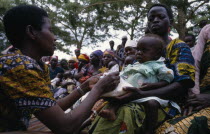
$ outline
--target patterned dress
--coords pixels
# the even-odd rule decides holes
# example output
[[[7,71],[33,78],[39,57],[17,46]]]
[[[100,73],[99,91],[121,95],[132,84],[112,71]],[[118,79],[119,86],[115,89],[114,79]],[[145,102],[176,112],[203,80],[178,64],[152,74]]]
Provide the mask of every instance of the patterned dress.
[[[11,48],[5,55],[0,55],[0,132],[7,131],[22,130],[26,130],[28,126],[29,121],[31,117],[31,115],[42,110],[55,105],[56,103],[50,90],[50,80],[48,67],[44,64],[39,64],[33,59],[29,57],[22,54],[21,51],[15,48]]]
[[[191,115],[183,117],[184,116],[178,115],[170,120],[169,120],[159,127],[156,132],[158,134],[209,134],[210,132],[210,106],[199,111],[196,111]],[[205,45],[204,51],[201,59],[200,66],[200,92],[203,93],[209,94],[210,92],[210,47],[210,41],[209,39]]]
[[[118,118],[114,121],[110,121],[101,117],[97,116],[91,126],[90,133],[97,134],[133,134],[138,133],[140,134],[144,128],[144,121],[146,114],[143,105],[139,105],[134,103],[129,103],[124,105],[119,108],[116,114]],[[194,67],[194,60],[191,53],[190,49],[188,45],[182,41],[178,39],[175,39],[170,42],[167,47],[165,53],[166,64],[168,68],[172,69],[174,72],[174,82],[179,82],[185,80],[186,80],[193,85],[194,83],[195,68]],[[165,112],[158,112],[158,121],[159,123],[163,122],[166,118]],[[180,102],[183,100],[183,96],[169,99],[177,102],[178,99]]]

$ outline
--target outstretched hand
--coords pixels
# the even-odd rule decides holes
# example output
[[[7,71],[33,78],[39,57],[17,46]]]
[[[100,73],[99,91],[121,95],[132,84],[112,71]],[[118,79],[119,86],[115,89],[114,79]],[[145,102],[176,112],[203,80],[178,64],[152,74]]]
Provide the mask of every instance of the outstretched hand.
[[[119,83],[120,81],[119,72],[114,72],[112,73],[111,73],[98,81],[95,85],[95,87],[96,89],[102,91],[100,92],[104,93],[114,90]]]
[[[100,77],[102,74],[98,74],[98,75],[93,76],[88,79],[83,83],[82,83],[81,87],[84,87],[86,91],[84,92],[87,92],[91,90],[95,84],[99,81]]]

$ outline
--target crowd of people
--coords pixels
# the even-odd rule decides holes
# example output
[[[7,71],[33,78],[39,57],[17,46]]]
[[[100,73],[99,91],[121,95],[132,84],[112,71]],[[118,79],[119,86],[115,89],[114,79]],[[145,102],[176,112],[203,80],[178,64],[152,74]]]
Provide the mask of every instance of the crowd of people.
[[[67,133],[112,134],[205,134],[210,134],[210,96],[209,92],[210,84],[210,67],[210,50],[209,46],[210,34],[210,25],[207,24],[203,26],[198,37],[187,33],[183,40],[177,39],[172,40],[169,36],[170,30],[173,23],[173,14],[171,9],[165,5],[161,4],[154,4],[148,9],[147,16],[148,21],[145,33],[138,41],[130,40],[125,36],[122,37],[122,42],[114,51],[114,40],[109,41],[110,49],[106,49],[105,51],[95,50],[89,55],[82,53],[79,48],[75,50],[75,57],[70,58],[69,60],[63,59],[59,61],[57,56],[53,56],[56,38],[51,30],[51,22],[46,11],[36,6],[28,5],[17,6],[7,11],[3,19],[3,22],[6,35],[12,46],[1,53],[0,61],[0,132],[21,131],[27,131],[31,124],[30,120],[33,115],[45,125],[52,133],[63,134]]]

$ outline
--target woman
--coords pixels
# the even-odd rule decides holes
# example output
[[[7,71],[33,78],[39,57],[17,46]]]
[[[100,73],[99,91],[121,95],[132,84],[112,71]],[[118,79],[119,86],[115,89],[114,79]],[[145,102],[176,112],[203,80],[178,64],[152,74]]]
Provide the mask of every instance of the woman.
[[[64,71],[65,72],[70,70],[68,65],[68,61],[65,59],[61,59],[60,64],[60,66]]]
[[[165,55],[166,63],[167,67],[173,70],[175,75],[174,74],[174,79],[172,83],[164,87],[152,90],[144,90],[144,88],[136,89],[138,88],[125,88],[125,90],[129,92],[123,96],[117,98],[124,102],[128,102],[132,100],[144,97],[155,96],[159,97],[159,98],[172,100],[178,103],[182,102],[185,94],[187,94],[187,88],[190,88],[194,86],[194,71],[195,73],[194,64],[194,60],[192,56],[191,52],[187,44],[177,39],[170,42],[168,35],[168,28],[172,25],[173,21],[173,15],[171,10],[167,6],[160,4],[154,4],[148,11],[148,28],[151,33],[159,35],[163,39],[165,43]],[[117,113],[118,118],[114,122],[109,122],[106,120],[98,117],[98,121],[97,119],[92,126],[96,125],[96,128],[92,127],[91,131],[94,133],[101,133],[99,134],[108,133],[114,133],[112,134],[121,133],[132,134],[138,131],[139,133],[146,129],[150,129],[152,134],[154,130],[149,126],[144,126],[144,121],[145,117],[144,108],[142,105],[138,105],[134,103],[129,103],[120,108]],[[159,116],[158,121],[163,121],[167,116],[163,114]],[[172,115],[176,115],[173,112]]]
[[[90,66],[88,71],[91,75],[95,75],[99,73],[100,73],[99,70],[102,66],[102,62],[103,52],[100,50],[96,50],[90,54]]]
[[[124,52],[125,57],[132,55],[135,55],[136,52],[137,42],[133,40],[130,40],[126,42]]]
[[[50,80],[48,67],[40,61],[42,56],[52,56],[55,48],[55,36],[52,34],[50,20],[45,10],[38,7],[27,5],[21,5],[23,6],[18,6],[11,9],[6,13],[3,19],[4,26],[7,38],[14,47],[8,50],[7,54],[0,56],[0,109],[0,132],[4,131],[27,130],[28,124],[31,114],[33,114],[42,122],[55,133],[59,134],[74,133],[79,128],[83,121],[87,119],[90,114],[93,105],[103,93],[109,91],[115,87],[119,82],[119,78],[117,73],[114,73],[98,81],[97,77],[88,80],[66,97],[56,102],[50,90]],[[83,95],[91,88],[89,87],[93,87],[85,101],[76,109],[69,113],[65,114],[64,111],[69,108]]]
[[[52,56],[50,60],[50,64],[49,68],[50,72],[50,78],[51,80],[55,78],[58,73],[62,73],[63,75],[64,71],[61,67],[58,67],[58,57],[56,56]]]
[[[196,72],[195,79],[196,77],[195,83],[197,83],[195,87],[194,87],[192,91],[194,94],[189,97],[187,101],[186,108],[184,115],[189,115],[187,116],[180,116],[166,122],[161,126],[157,129],[157,133],[165,134],[166,133],[172,132],[182,134],[190,133],[191,134],[209,134],[210,132],[210,126],[208,125],[210,121],[210,89],[209,91],[210,83],[210,78],[209,80],[210,75],[209,70],[210,72],[210,60],[209,62],[210,56],[210,25],[205,25],[207,26],[203,27],[198,37],[198,41],[193,52],[193,55],[195,59]],[[199,82],[200,80],[200,84],[199,86]],[[193,110],[193,115],[192,113]]]

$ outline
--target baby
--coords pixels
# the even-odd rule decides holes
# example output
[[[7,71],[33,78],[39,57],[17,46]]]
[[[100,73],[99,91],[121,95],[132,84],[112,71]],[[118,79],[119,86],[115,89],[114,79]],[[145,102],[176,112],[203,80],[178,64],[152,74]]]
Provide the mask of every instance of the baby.
[[[129,65],[124,67],[123,71],[120,74],[121,78],[123,78],[123,79],[134,87],[138,88],[142,88],[144,90],[152,90],[163,87],[167,85],[172,81],[174,77],[173,72],[172,70],[167,68],[164,63],[164,58],[162,58],[163,51],[164,47],[164,43],[163,41],[159,36],[151,34],[148,34],[143,37],[138,41],[137,48],[136,59],[138,62]],[[145,97],[147,98],[142,98],[134,101],[132,102],[141,103],[144,105],[145,109],[146,116],[145,121],[145,126],[147,126],[145,129],[145,133],[149,134],[153,132],[157,124],[158,116],[158,110],[160,106],[167,105],[169,101],[160,99],[161,98],[155,97]],[[103,117],[111,120],[115,120],[116,119],[116,115],[115,114],[118,108],[119,108],[119,104],[117,105],[110,104],[110,105],[109,109],[102,110],[99,114],[99,115]],[[103,96],[110,97],[115,97],[111,95],[113,91],[108,93]],[[118,91],[119,94],[115,96],[119,96],[125,93],[122,90],[122,93]],[[179,105],[174,104],[177,106]]]

